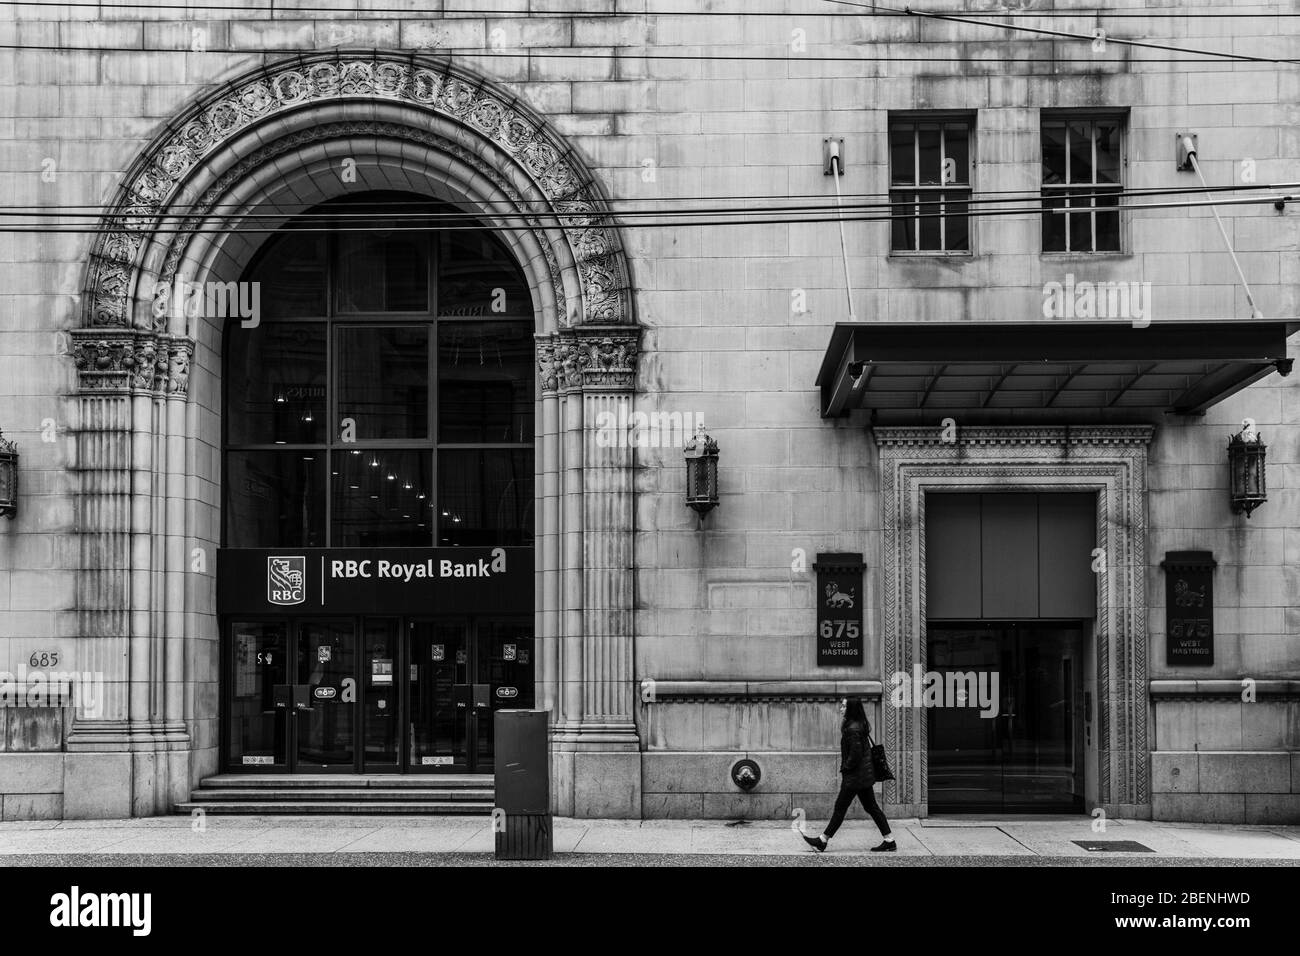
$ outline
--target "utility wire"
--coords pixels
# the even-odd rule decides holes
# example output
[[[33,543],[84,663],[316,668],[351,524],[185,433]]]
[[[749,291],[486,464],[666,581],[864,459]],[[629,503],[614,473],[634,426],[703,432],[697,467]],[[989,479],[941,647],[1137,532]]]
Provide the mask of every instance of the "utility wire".
[[[1083,41],[1091,43],[1099,38],[1091,34],[1082,34],[990,21],[980,20],[948,13],[892,8],[849,0],[823,0],[823,2],[896,14],[904,14],[920,18],[997,28],[1009,31]],[[1104,42],[1118,45],[1159,50],[1169,52],[1180,52],[1247,62],[1300,64],[1300,60],[1257,56],[1246,54],[1227,53],[1117,37],[1107,35],[1102,38]]]
[[[296,19],[295,14],[311,12],[355,16],[354,23],[372,14],[389,13],[417,17],[424,12],[406,7],[380,7],[354,8],[320,5],[307,5],[285,8],[223,4],[142,2],[131,3],[43,0],[0,0],[0,6],[44,8],[89,8],[101,10],[134,10],[225,11],[252,14],[266,14],[278,21]],[[467,7],[463,9],[446,9],[424,19],[456,19],[508,17],[526,19],[603,19],[665,17],[732,17],[835,18],[849,15],[836,11],[775,11],[672,9],[636,11],[542,11],[519,8],[477,10]],[[1156,7],[1144,12],[1109,12],[1102,9],[1080,9],[1062,10],[992,11],[929,11],[936,14],[959,14],[969,17],[1074,18],[1094,16],[1110,19],[1169,17],[1200,19],[1259,19],[1279,17],[1300,17],[1300,12],[1257,13],[1175,12]],[[880,7],[868,4],[849,4],[870,8],[880,17],[913,17],[918,12]]]
[[[842,216],[844,222],[884,222],[936,218],[986,218],[999,216],[1056,214],[1071,215],[1120,213],[1129,209],[1190,208],[1215,204],[1275,204],[1295,201],[1292,196],[1268,195],[1236,199],[1144,204],[1139,207],[1102,207],[1088,206],[1063,210],[1039,205],[982,211],[978,213],[920,212],[878,215],[866,214]],[[743,218],[673,222],[619,223],[611,221],[606,225],[624,229],[686,228],[704,226],[743,226],[822,223],[841,221],[839,216],[812,218]],[[25,233],[106,235],[121,233],[125,228],[99,225],[75,226],[53,226],[26,223],[12,225],[0,224],[0,233]],[[521,219],[516,213],[500,216],[508,222],[501,224],[476,223],[438,227],[443,231],[481,231],[504,232],[532,231],[536,227],[528,223],[512,225],[507,221]],[[158,227],[147,230],[150,235],[175,234],[199,235],[226,232],[228,227],[220,224],[190,227]],[[291,229],[295,233],[375,233],[376,226],[305,226]],[[276,227],[239,228],[242,234],[272,234],[291,231],[287,225]],[[428,226],[392,226],[383,228],[384,233],[429,232]],[[557,223],[545,227],[578,231],[591,226]],[[113,216],[109,220],[150,217]]]
[[[179,218],[197,209],[204,218],[240,220],[261,219],[280,220],[291,214],[293,221],[328,220],[378,222],[400,220],[447,222],[476,221],[484,217],[533,215],[544,220],[599,219],[634,216],[693,216],[716,214],[814,213],[841,209],[860,210],[937,205],[957,201],[970,205],[1031,201],[1046,198],[1040,190],[965,191],[960,199],[892,200],[880,203],[831,204],[832,196],[804,194],[789,199],[815,198],[824,201],[810,204],[726,207],[718,206],[689,209],[633,209],[614,206],[585,213],[557,212],[543,204],[543,208],[505,211],[419,210],[427,201],[416,199],[357,203],[364,211],[349,211],[357,207],[339,206],[336,211],[314,212],[286,212],[297,207],[316,208],[322,203],[287,203],[272,212],[219,212],[215,210],[239,207],[217,204],[206,211],[191,204],[179,204],[155,211],[135,212],[121,206],[69,205],[0,207],[0,217],[56,218],[125,220],[151,218]],[[1084,187],[1070,192],[1070,199],[1157,197],[1212,192],[1255,192],[1300,189],[1300,182],[1194,187],[1156,187],[1090,191]],[[719,196],[666,199],[662,201],[689,202],[701,199],[781,201],[784,197]],[[910,184],[885,193],[844,194],[847,199],[888,197],[896,192],[917,192]],[[944,186],[949,192],[961,192],[960,187]],[[534,200],[528,202],[544,204],[550,201]]]
[[[844,63],[844,55],[684,54],[647,53],[625,47],[629,52],[621,54],[589,50],[570,52],[530,50],[510,51],[469,47],[387,48],[383,49],[325,46],[306,49],[208,46],[201,53],[279,57],[306,56],[334,51],[387,53],[396,56],[407,54],[491,58],[510,58],[531,57],[543,59],[593,60],[608,59],[617,61],[641,59],[648,60],[714,62],[821,62]],[[1202,51],[1207,58],[1191,59],[1184,57],[1154,57],[1135,60],[1124,57],[1001,57],[998,63],[1103,64],[1130,65],[1208,63],[1228,59],[1300,65],[1300,60],[1284,60]],[[188,48],[67,46],[54,44],[0,44],[0,49],[51,52],[193,54],[199,52]],[[930,55],[898,56],[864,56],[861,62],[958,62],[987,65],[987,59],[970,56],[953,56],[947,52]]]

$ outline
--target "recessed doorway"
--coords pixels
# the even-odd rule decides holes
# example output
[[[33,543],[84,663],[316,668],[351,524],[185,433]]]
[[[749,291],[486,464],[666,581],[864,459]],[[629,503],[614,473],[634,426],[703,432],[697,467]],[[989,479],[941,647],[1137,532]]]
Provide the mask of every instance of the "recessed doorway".
[[[491,773],[494,758],[493,713],[500,708],[533,708],[535,654],[531,616],[292,618],[232,621],[227,625],[224,655],[227,718],[224,729],[225,770],[237,772],[312,773]]]

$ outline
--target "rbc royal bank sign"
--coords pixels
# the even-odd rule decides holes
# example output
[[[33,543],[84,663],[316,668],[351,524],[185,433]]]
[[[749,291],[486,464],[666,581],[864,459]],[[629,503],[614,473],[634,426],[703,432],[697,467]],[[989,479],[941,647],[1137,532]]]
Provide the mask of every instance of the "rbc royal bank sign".
[[[240,614],[313,613],[347,614],[360,613],[407,614],[474,611],[484,609],[526,612],[534,608],[533,551],[527,548],[403,548],[391,549],[219,549],[217,561],[218,612]]]

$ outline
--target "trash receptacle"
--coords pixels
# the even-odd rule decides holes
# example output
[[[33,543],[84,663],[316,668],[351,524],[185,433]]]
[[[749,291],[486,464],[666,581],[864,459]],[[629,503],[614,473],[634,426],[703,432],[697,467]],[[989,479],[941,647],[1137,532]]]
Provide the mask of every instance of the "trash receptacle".
[[[550,796],[549,712],[542,710],[497,710],[494,716],[495,758],[495,807],[493,814],[496,858],[506,860],[548,860],[553,854],[553,832]]]

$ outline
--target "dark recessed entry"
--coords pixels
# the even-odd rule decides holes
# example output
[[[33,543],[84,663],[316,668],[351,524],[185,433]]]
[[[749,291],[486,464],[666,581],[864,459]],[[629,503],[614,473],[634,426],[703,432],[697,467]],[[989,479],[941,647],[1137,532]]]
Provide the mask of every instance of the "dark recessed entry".
[[[926,618],[933,620],[1093,619],[1096,612],[1096,573],[1092,570],[1096,540],[1096,493],[969,493],[927,492],[925,498],[926,588]]]

